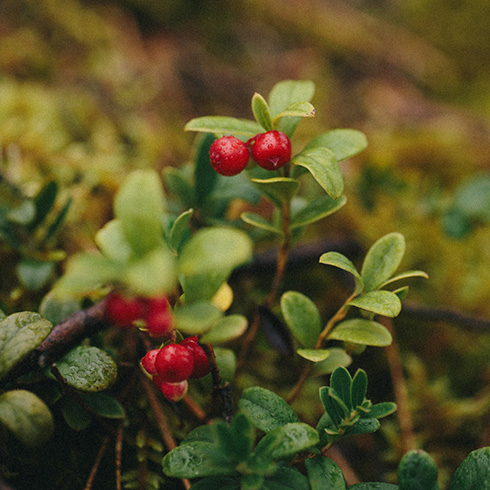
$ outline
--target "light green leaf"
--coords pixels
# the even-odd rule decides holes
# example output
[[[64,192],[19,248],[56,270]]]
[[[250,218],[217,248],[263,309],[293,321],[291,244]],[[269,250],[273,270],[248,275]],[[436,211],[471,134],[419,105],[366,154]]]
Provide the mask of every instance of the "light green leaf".
[[[360,293],[364,289],[364,285],[363,280],[361,276],[352,262],[348,258],[341,254],[337,252],[327,252],[320,257],[319,262],[326,265],[330,265],[341,269],[346,271],[353,275],[356,283],[355,292]]]
[[[272,122],[270,110],[268,105],[266,101],[262,95],[255,93],[252,99],[252,111],[256,120],[266,131],[272,130]]]
[[[330,349],[298,349],[297,352],[300,356],[310,361],[315,363],[320,362],[328,358],[331,353]]]
[[[66,380],[69,385],[81,391],[94,392],[103,390],[110,386],[115,380],[117,376],[117,365],[110,355],[96,347],[79,345],[71,350],[60,359],[56,364],[60,373]]]
[[[193,119],[185,125],[185,131],[211,132],[217,134],[228,134],[249,136],[251,137],[263,132],[263,128],[257,122],[245,119],[241,119],[224,116],[206,116]]]
[[[202,336],[201,341],[202,343],[221,344],[234,339],[240,336],[245,332],[248,323],[246,317],[238,314],[229,315],[220,319],[209,331]]]
[[[377,322],[364,319],[352,319],[350,320],[346,320],[335,327],[328,337],[331,340],[339,340],[358,344],[384,347],[391,344],[392,340],[391,334],[384,326]]]
[[[245,212],[240,215],[240,218],[246,223],[259,228],[278,235],[282,236],[283,234],[282,230],[272,223],[261,216],[255,213],[251,212]]]
[[[314,148],[310,150],[306,149],[292,158],[291,163],[304,167],[311,173],[314,178],[330,197],[334,199],[338,199],[343,195],[344,186],[343,177],[335,155],[331,151],[326,148]]]
[[[189,305],[193,303],[205,301],[210,301],[222,285],[227,280],[229,273],[226,271],[216,271],[212,272],[206,272],[201,274],[197,274],[189,276],[180,275],[179,279],[184,292],[186,303]]]
[[[163,242],[163,235],[162,218],[165,203],[162,184],[157,173],[151,170],[136,170],[125,180],[115,197],[114,204],[114,212],[116,219],[120,219],[123,232],[132,249],[136,254],[141,256],[161,246]]]
[[[383,236],[372,245],[367,254],[363,263],[361,273],[366,291],[370,291],[376,289],[382,284],[386,282],[392,276],[399,266],[405,252],[405,238],[399,233],[394,232]]]
[[[258,386],[244,389],[239,404],[240,410],[244,413],[257,428],[267,433],[290,423],[298,422],[298,417],[287,403],[281,397],[267,389]]]
[[[82,301],[80,298],[68,297],[63,297],[57,296],[53,291],[49,291],[43,298],[39,306],[39,313],[52,323],[54,326],[60,323],[71,314],[82,309]]]
[[[233,381],[236,369],[236,357],[234,351],[230,349],[217,346],[213,348],[216,358],[216,363],[219,369],[220,374],[223,380],[231,383]]]
[[[288,202],[298,193],[300,186],[300,182],[292,178],[280,177],[274,177],[276,178],[262,179],[251,179],[252,183],[275,204],[280,207],[283,202]]]
[[[54,429],[53,417],[49,409],[43,401],[31,392],[24,390],[11,390],[0,395],[0,423],[6,426],[25,446],[32,447],[40,446],[50,438]]]
[[[304,102],[294,102],[279,113],[274,115],[272,119],[272,124],[274,128],[280,128],[280,120],[285,117],[314,117],[315,113],[315,109],[311,103],[303,101]]]
[[[330,351],[330,355],[323,361],[313,364],[312,375],[317,376],[329,374],[333,372],[338,366],[342,366],[347,367],[352,363],[352,359],[350,355],[343,349],[336,347],[327,349]]]
[[[428,274],[423,271],[419,270],[410,270],[396,275],[392,277],[378,286],[380,290],[381,289],[397,281],[415,277],[421,277],[427,279],[429,278]]]
[[[16,266],[16,273],[21,283],[26,289],[34,291],[41,289],[50,279],[53,274],[55,267],[54,262],[48,261],[42,261],[31,259],[21,259]]]
[[[282,295],[280,303],[282,313],[287,324],[294,337],[305,347],[314,347],[321,331],[321,319],[319,310],[311,299],[301,293],[294,291],[287,291]]]
[[[171,228],[169,236],[169,241],[170,245],[174,251],[178,251],[183,241],[186,234],[190,231],[189,227],[189,223],[192,217],[193,213],[193,209],[189,209],[178,216],[174,222]]]
[[[336,157],[338,162],[342,161],[353,156],[362,151],[367,147],[367,139],[363,132],[352,129],[334,129],[318,136],[309,143],[306,148],[310,149],[314,148],[325,147],[329,149]]]
[[[307,470],[309,483],[312,490],[323,490],[327,489],[332,490],[346,490],[346,483],[342,471],[333,460],[327,457],[319,456],[313,458],[306,458],[305,463]]]
[[[311,200],[303,207],[293,214],[291,221],[290,228],[291,230],[305,226],[320,220],[334,213],[344,206],[347,200],[345,196],[342,196],[338,199],[332,199],[329,195],[325,195],[318,198]]]
[[[189,335],[199,335],[204,333],[210,329],[222,316],[224,313],[210,302],[198,302],[195,303],[175,308],[174,313],[175,324],[177,329]]]
[[[49,334],[53,328],[53,324],[37,313],[27,311],[12,314],[3,319],[0,323],[0,380],[19,362],[31,351],[40,345]]]
[[[355,306],[361,309],[380,315],[390,317],[395,317],[401,312],[401,301],[395,293],[383,290],[376,290],[374,291],[369,291],[361,295],[356,297],[347,304],[351,306]]]
[[[115,262],[127,263],[131,258],[133,251],[123,231],[121,220],[112,220],[107,223],[96,233],[95,238],[96,245],[104,256]]]

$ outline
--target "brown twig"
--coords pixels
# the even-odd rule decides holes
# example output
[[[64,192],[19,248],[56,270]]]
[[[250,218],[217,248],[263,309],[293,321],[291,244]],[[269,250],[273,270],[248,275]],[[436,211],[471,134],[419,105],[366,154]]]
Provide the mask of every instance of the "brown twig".
[[[199,404],[191,397],[187,394],[186,394],[182,400],[195,417],[200,421],[204,421],[206,418],[206,414]]]
[[[84,490],[91,490],[97,472],[110,440],[110,436],[106,436],[103,441],[91,470],[90,474],[86,483]]]
[[[115,458],[116,480],[116,490],[121,490],[121,478],[122,464],[123,430],[123,421],[121,420],[118,425],[116,432],[115,453]]]

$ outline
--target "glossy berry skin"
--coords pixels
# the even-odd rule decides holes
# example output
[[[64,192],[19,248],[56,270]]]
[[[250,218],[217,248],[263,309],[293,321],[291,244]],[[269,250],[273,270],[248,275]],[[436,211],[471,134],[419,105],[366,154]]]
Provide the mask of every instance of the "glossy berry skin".
[[[156,387],[169,401],[173,402],[177,402],[181,400],[186,394],[188,390],[188,381],[186,380],[182,381],[178,383],[168,383],[163,381],[157,376],[153,376],[153,382]]]
[[[257,135],[254,139],[252,150],[252,155],[257,164],[263,168],[269,170],[276,170],[288,163],[291,157],[291,143],[287,135],[279,131],[268,131],[268,132]]]
[[[187,379],[193,371],[194,361],[192,354],[187,348],[179,344],[169,344],[160,349],[160,352],[156,355],[155,366],[158,375],[165,383],[178,383]]]
[[[105,312],[107,320],[111,323],[118,326],[129,326],[143,314],[143,303],[137,298],[126,298],[117,293],[112,293],[107,298]]]
[[[141,362],[142,366],[148,374],[152,375],[156,375],[157,373],[155,362],[156,362],[156,357],[160,351],[160,349],[153,349],[149,351],[148,351],[146,355],[142,358]]]
[[[184,346],[191,352],[194,360],[194,366],[189,378],[194,379],[201,378],[207,375],[210,371],[209,361],[206,354],[202,348],[197,342],[197,337],[189,337],[183,340],[179,345]]]
[[[248,163],[250,154],[246,144],[234,136],[224,136],[214,141],[211,146],[209,154],[212,167],[218,173],[225,176],[233,176],[238,174],[244,170]]]
[[[171,309],[166,297],[157,297],[147,301],[145,318],[148,332],[150,336],[155,337],[166,336],[173,330],[173,318]]]

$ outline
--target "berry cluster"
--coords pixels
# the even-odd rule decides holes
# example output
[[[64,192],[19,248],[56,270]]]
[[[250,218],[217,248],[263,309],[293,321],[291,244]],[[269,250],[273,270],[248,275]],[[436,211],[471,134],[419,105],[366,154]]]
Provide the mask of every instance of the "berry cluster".
[[[197,341],[197,337],[192,336],[185,339],[179,344],[171,343],[159,349],[151,349],[143,358],[141,363],[146,372],[151,375],[154,383],[158,390],[162,392],[167,399],[173,402],[181,400],[187,392],[188,386],[188,379],[200,378],[208,374],[210,369],[208,359],[204,351]]]
[[[131,327],[135,321],[142,320],[146,323],[146,327],[150,336],[155,337],[169,336],[173,328],[173,318],[171,309],[167,298],[163,296],[151,298],[133,297],[126,297],[115,291],[107,297],[106,304],[106,317],[109,322],[120,327]]]
[[[291,143],[287,135],[279,131],[274,130],[259,134],[250,139],[245,143],[234,136],[224,136],[214,141],[210,148],[210,158],[211,164],[215,171],[220,174],[226,176],[230,176],[237,175],[246,168],[251,153],[254,160],[261,167],[268,170],[277,170],[285,165],[291,159]]]

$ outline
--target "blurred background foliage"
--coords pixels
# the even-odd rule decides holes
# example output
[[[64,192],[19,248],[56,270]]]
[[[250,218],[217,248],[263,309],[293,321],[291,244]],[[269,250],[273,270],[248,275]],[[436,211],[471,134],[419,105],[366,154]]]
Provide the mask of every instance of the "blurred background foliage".
[[[490,315],[490,47],[490,4],[484,0],[461,2],[437,0],[239,0],[234,2],[187,0],[1,0],[0,5],[0,149],[2,182],[30,199],[52,180],[60,186],[53,211],[60,212],[71,197],[71,205],[64,225],[36,254],[60,249],[68,254],[93,247],[93,233],[111,218],[112,196],[124,177],[134,168],[176,166],[187,162],[194,136],[183,132],[183,125],[194,116],[217,114],[251,118],[249,102],[255,90],[265,95],[277,81],[288,78],[313,80],[318,88],[314,100],[316,118],[302,122],[292,144],[296,152],[317,133],[336,127],[353,127],[368,135],[369,149],[343,165],[348,206],[304,236],[303,244],[341,241],[358,245],[362,251],[383,234],[396,230],[404,234],[408,243],[404,267],[428,271],[431,280],[413,282],[409,302],[429,310],[428,316],[404,314],[395,322],[411,390],[417,440],[451,469],[472,448],[489,439],[490,367],[488,322]],[[48,279],[33,293],[14,272],[16,262],[32,255],[3,241],[0,262],[3,277],[0,298],[7,312],[31,307],[50,286]],[[312,265],[299,279],[304,292],[314,295],[328,313],[345,287],[331,271]],[[371,375],[388,376],[382,354],[365,354],[356,360]],[[277,359],[254,382],[273,385],[282,364]],[[466,316],[483,318],[478,330]],[[372,374],[365,358],[379,363]],[[62,257],[57,256],[58,274],[62,269]],[[2,203],[11,197],[1,190]],[[457,315],[432,314],[443,310]]]

